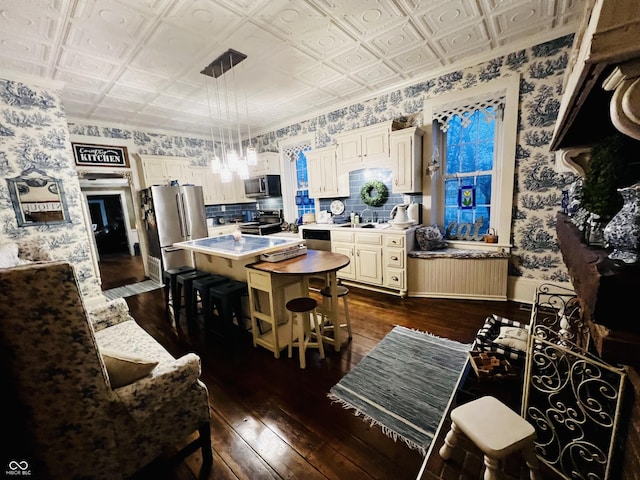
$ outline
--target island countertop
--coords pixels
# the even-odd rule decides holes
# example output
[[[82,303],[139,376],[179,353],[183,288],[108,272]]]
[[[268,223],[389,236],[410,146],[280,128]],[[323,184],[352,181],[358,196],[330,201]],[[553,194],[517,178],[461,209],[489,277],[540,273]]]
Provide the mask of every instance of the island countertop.
[[[219,257],[232,260],[242,260],[250,258],[254,258],[259,255],[272,252],[297,245],[304,244],[304,240],[287,237],[280,237],[276,235],[267,235],[263,236],[247,234],[242,234],[236,241],[236,236],[230,234],[176,243],[172,246],[200,253]]]

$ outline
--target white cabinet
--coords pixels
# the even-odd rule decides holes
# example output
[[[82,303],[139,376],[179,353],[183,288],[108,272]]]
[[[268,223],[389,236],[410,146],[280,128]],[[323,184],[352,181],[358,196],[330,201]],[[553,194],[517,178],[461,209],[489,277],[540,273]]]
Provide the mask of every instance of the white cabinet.
[[[389,142],[393,121],[390,121],[374,125],[353,130],[343,134],[336,135],[337,143],[337,151],[338,169],[341,173],[361,168],[375,166],[381,163],[383,164],[389,162],[390,152]]]
[[[331,232],[331,247],[333,252],[342,253],[350,257],[351,262],[348,271],[346,268],[338,271],[338,278],[354,280],[355,281],[372,285],[382,285],[383,281],[382,268],[382,235],[378,233],[368,233],[356,232],[350,229],[349,231],[340,230]]]
[[[410,193],[422,191],[422,143],[423,131],[417,127],[403,129],[392,131],[390,135],[390,145],[392,169],[394,177],[392,187],[392,193]]]
[[[264,152],[257,155],[257,165],[249,167],[249,176],[256,176],[272,174],[281,174],[280,165],[280,154],[276,152]]]
[[[406,291],[407,287],[406,261],[407,253],[405,246],[405,235],[400,235],[390,234],[385,236],[383,259],[383,270],[384,286],[393,289],[397,289],[401,291]]]
[[[176,180],[181,184],[192,183],[192,176],[189,171],[190,163],[189,159],[177,157],[157,156],[139,155],[142,172],[142,176],[144,184],[143,188],[149,187],[153,185],[167,185],[171,180]]]
[[[336,149],[334,145],[305,152],[307,160],[307,164],[309,188],[309,197],[314,198],[330,198],[342,196],[349,196],[348,174],[343,174],[338,177],[336,159]]]
[[[335,253],[346,255],[350,259],[350,263],[346,266],[339,270],[337,273],[338,278],[344,279],[355,280],[356,276],[355,271],[355,248],[353,242],[354,241],[348,242],[331,241],[331,251]]]
[[[230,235],[239,229],[237,225],[224,225],[222,226],[212,226],[208,227],[208,237],[214,237],[226,235]]]
[[[219,175],[215,174],[209,169],[203,169],[201,173],[202,175],[202,179],[203,193],[205,205],[210,205],[222,203],[221,200],[221,183],[219,180]]]
[[[222,182],[219,174],[212,172],[208,169],[203,169],[202,177],[203,183],[203,192],[206,205],[219,204],[244,203],[252,201],[245,196],[244,191],[244,181],[235,175],[231,182]]]
[[[345,227],[331,231],[331,248],[332,252],[344,254],[350,258],[350,265],[338,271],[338,278],[359,283],[363,287],[381,291],[395,291],[403,297],[407,295],[407,252],[415,247],[415,228],[402,231],[395,231],[389,230],[374,232]]]

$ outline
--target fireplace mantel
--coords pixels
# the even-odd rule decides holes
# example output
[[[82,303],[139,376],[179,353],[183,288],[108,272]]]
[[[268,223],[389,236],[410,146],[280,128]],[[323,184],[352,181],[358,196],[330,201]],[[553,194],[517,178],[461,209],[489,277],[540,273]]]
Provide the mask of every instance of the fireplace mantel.
[[[607,250],[590,247],[583,242],[581,233],[573,224],[568,216],[558,213],[556,227],[558,240],[564,261],[571,277],[572,284],[581,304],[583,319],[589,326],[594,344],[599,354],[605,361],[638,366],[640,362],[638,351],[640,347],[640,322],[637,314],[640,303],[640,265],[623,265],[609,259]]]

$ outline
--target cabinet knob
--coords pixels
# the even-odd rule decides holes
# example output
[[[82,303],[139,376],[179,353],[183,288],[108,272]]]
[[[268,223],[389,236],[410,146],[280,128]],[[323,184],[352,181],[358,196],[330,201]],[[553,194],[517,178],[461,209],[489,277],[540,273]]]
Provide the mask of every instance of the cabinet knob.
[[[393,281],[398,281],[399,280],[398,277],[394,276],[392,278]]]
[[[398,257],[396,256],[392,256],[391,259],[395,261],[399,260],[398,259]]]

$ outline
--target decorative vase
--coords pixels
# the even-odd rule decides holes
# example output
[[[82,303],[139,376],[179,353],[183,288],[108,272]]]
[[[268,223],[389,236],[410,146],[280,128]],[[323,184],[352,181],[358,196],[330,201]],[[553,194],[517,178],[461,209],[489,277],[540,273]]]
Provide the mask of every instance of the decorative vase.
[[[639,258],[640,236],[640,182],[631,186],[617,189],[623,198],[623,206],[607,225],[604,230],[604,236],[607,246],[614,249],[609,255],[609,259],[620,260],[626,263],[633,263],[637,262]]]

